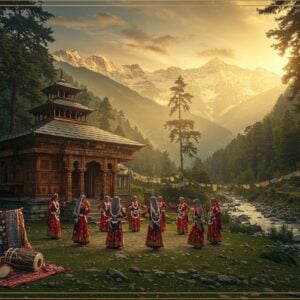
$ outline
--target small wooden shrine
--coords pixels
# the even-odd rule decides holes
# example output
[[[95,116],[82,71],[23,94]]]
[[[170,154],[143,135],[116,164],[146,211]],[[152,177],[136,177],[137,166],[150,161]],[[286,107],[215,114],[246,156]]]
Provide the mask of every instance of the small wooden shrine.
[[[29,111],[34,115],[35,121],[33,127],[26,131],[16,134],[0,138],[0,209],[6,207],[18,207],[30,203],[39,212],[46,205],[41,205],[37,207],[37,203],[45,203],[53,193],[58,193],[66,202],[71,202],[83,192],[90,198],[98,198],[106,194],[113,196],[118,193],[118,186],[123,190],[125,186],[122,182],[123,178],[129,177],[117,166],[121,162],[131,160],[133,153],[145,145],[89,125],[86,118],[93,110],[77,102],[75,98],[81,90],[66,82],[61,75],[61,79],[43,90],[47,97],[47,102]]]

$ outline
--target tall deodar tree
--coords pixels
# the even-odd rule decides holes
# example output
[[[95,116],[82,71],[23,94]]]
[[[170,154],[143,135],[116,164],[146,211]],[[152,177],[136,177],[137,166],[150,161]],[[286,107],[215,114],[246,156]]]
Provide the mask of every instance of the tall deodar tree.
[[[291,92],[291,100],[294,100],[299,112],[300,110],[300,0],[281,0],[279,1],[275,0],[263,9],[258,9],[259,14],[273,14],[278,16],[275,19],[278,24],[278,27],[267,32],[267,36],[275,39],[276,43],[272,46],[282,55],[289,54],[289,59],[287,64],[285,67],[285,74],[282,79],[284,83],[289,84]]]
[[[183,179],[184,167],[184,155],[192,157],[197,153],[197,149],[194,143],[198,143],[201,135],[200,132],[194,130],[194,121],[192,120],[183,118],[183,114],[190,111],[190,105],[192,101],[193,96],[185,91],[186,84],[185,83],[183,77],[179,76],[175,82],[174,86],[170,88],[172,95],[169,101],[168,105],[170,108],[170,116],[175,116],[175,119],[167,121],[165,124],[165,128],[169,131],[170,142],[174,142],[179,144],[180,168],[181,173]]]
[[[47,44],[54,41],[51,28],[46,26],[46,22],[54,15],[43,10],[42,5],[35,1],[1,1],[0,6],[0,39],[6,43],[1,43],[0,52],[0,80],[4,87],[3,93],[8,100],[10,120],[9,132],[14,132],[16,128],[16,118],[18,105],[23,101],[28,100],[32,106],[38,103],[41,98],[40,90],[46,80],[54,79],[55,74],[51,56],[48,52]]]

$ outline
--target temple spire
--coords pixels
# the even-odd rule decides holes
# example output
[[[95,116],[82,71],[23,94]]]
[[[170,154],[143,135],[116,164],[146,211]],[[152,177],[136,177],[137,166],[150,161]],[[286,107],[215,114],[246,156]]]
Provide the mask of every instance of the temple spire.
[[[60,72],[60,76],[59,81],[61,82],[65,82],[65,80],[63,76],[63,69],[61,69]]]

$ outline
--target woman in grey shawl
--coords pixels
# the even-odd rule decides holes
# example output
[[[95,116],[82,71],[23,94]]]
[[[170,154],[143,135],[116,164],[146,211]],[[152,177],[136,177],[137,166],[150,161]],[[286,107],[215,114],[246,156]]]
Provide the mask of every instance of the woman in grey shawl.
[[[88,244],[89,242],[89,237],[90,237],[88,225],[87,216],[91,211],[91,207],[90,203],[86,198],[85,194],[81,194],[79,198],[77,199],[76,204],[74,210],[75,221],[74,226],[72,239],[74,243],[76,243],[82,246]]]
[[[201,201],[198,199],[194,199],[193,201],[194,205],[193,220],[194,223],[188,237],[188,244],[195,246],[193,247],[199,249],[203,248],[204,242],[204,236],[203,215],[203,209]]]
[[[124,209],[121,205],[120,200],[120,198],[116,196],[111,199],[113,200],[112,201],[110,207],[110,218],[108,224],[108,228],[106,242],[107,248],[111,248],[115,249],[119,248],[123,246],[123,236],[122,223],[121,218],[126,216],[126,212],[125,214]]]
[[[152,196],[150,200],[149,206],[147,211],[144,215],[148,213],[149,218],[148,233],[147,231],[146,246],[147,246],[151,248],[155,251],[164,246],[163,245],[161,226],[161,216],[159,204],[156,197]]]

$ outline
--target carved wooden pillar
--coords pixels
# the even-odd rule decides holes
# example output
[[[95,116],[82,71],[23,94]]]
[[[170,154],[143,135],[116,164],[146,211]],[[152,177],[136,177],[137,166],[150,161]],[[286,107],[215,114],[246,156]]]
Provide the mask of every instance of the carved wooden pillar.
[[[66,196],[65,194],[67,202],[71,202],[72,200],[72,170],[70,169],[66,169]]]
[[[112,186],[112,194],[113,196],[117,195],[117,180],[118,166],[117,162],[114,162],[112,172],[112,182],[111,180]]]
[[[108,191],[107,186],[107,169],[104,169],[102,174],[103,182],[102,181],[103,185],[102,184],[103,188],[103,195],[105,196],[107,193],[107,189]]]
[[[116,196],[117,191],[116,188],[117,184],[116,183],[117,178],[116,174],[117,174],[114,170],[111,174],[112,178],[112,182],[111,180],[112,186],[112,190],[111,188],[112,192],[112,196]]]
[[[83,193],[85,193],[85,182],[84,178],[85,180],[84,176],[86,171],[86,169],[80,169],[80,177],[79,181],[80,185],[80,194]]]

